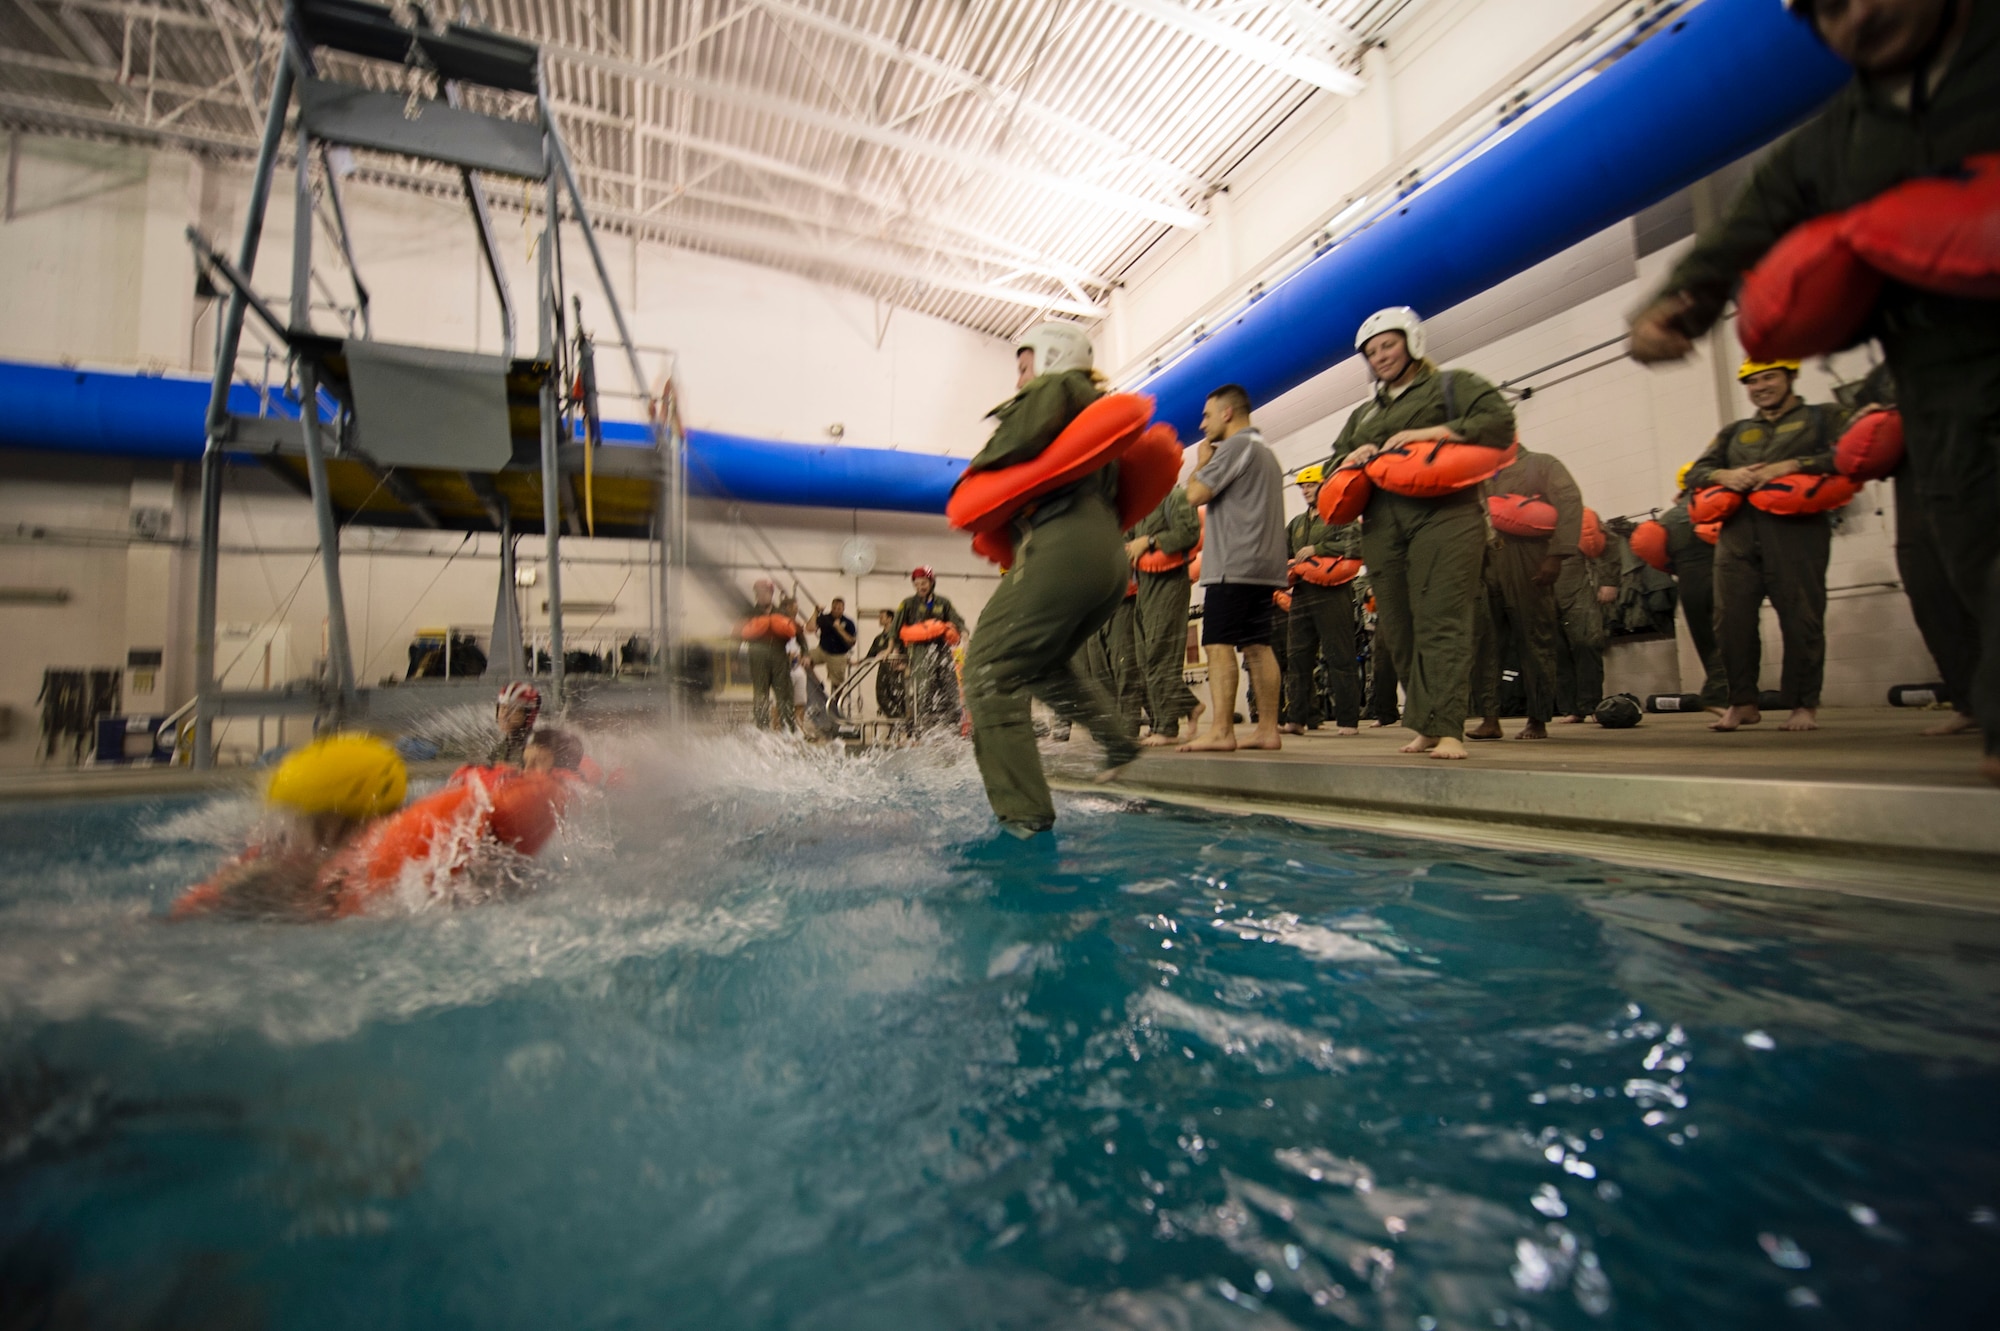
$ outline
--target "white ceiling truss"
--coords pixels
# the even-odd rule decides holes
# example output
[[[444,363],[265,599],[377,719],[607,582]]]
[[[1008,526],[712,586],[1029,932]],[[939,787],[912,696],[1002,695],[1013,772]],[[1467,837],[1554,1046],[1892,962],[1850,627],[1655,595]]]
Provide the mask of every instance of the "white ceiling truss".
[[[1360,52],[1416,0],[469,0],[452,8],[440,0],[435,18],[478,23],[542,45],[548,91],[596,219],[604,228],[788,269],[1005,337],[1046,312],[1094,320],[1121,274],[1162,233],[1205,226],[1208,199],[1250,150],[1310,98],[1357,91]],[[163,142],[229,156],[253,154],[279,43],[282,0],[0,0],[0,120],[18,127]],[[359,153],[363,177],[438,193],[457,190],[455,176]],[[340,76],[435,96],[411,70],[342,59]],[[501,96],[467,103],[508,114]]]

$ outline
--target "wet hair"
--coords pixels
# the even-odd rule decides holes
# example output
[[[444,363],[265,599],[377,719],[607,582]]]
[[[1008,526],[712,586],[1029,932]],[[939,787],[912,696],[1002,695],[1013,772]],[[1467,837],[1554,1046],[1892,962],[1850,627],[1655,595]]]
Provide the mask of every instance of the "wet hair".
[[[554,727],[536,728],[530,735],[526,743],[527,749],[548,749],[553,757],[553,765],[558,769],[574,771],[579,770],[584,754],[583,743],[573,732]]]
[[[1232,383],[1218,387],[1207,395],[1207,401],[1220,401],[1236,417],[1247,420],[1251,416],[1252,406],[1250,396],[1245,388],[1240,385]]]

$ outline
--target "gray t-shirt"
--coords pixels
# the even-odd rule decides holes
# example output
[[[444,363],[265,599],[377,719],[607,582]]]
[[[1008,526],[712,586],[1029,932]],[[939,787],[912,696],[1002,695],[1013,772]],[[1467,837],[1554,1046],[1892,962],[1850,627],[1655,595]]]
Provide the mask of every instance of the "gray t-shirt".
[[[1217,445],[1210,461],[1193,477],[1212,492],[1207,511],[1200,584],[1237,583],[1283,587],[1287,581],[1287,547],[1283,506],[1283,470],[1256,428],[1242,430]]]

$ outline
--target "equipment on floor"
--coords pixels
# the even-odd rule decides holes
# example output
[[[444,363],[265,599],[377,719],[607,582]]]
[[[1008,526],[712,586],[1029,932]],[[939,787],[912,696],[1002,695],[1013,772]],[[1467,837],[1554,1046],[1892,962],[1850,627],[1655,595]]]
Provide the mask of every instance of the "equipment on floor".
[[[1594,709],[1594,718],[1600,726],[1609,729],[1622,729],[1637,726],[1642,719],[1642,709],[1639,699],[1631,693],[1620,693],[1603,698]]]
[[[1699,694],[1689,693],[1661,694],[1649,695],[1645,700],[1645,711],[1656,714],[1674,712],[1694,712],[1703,710],[1704,705]]]
[[[1892,686],[1887,692],[1887,699],[1890,706],[1919,708],[1950,704],[1952,700],[1946,687],[1942,682],[1924,684],[1908,684]]]

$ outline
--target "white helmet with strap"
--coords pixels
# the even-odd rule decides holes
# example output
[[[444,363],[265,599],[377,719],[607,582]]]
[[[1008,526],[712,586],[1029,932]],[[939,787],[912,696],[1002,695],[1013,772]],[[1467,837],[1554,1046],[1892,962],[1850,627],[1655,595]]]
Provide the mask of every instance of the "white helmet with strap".
[[[1372,338],[1384,332],[1399,331],[1403,333],[1409,354],[1415,360],[1425,359],[1426,340],[1422,322],[1415,310],[1407,306],[1384,308],[1368,317],[1359,328],[1355,340],[1356,351],[1362,350]]]
[[[1090,340],[1079,324],[1060,320],[1045,320],[1029,328],[1017,341],[1017,350],[1029,350],[1033,355],[1033,375],[1037,377],[1048,374],[1080,369],[1087,370],[1093,366],[1093,350]]]

